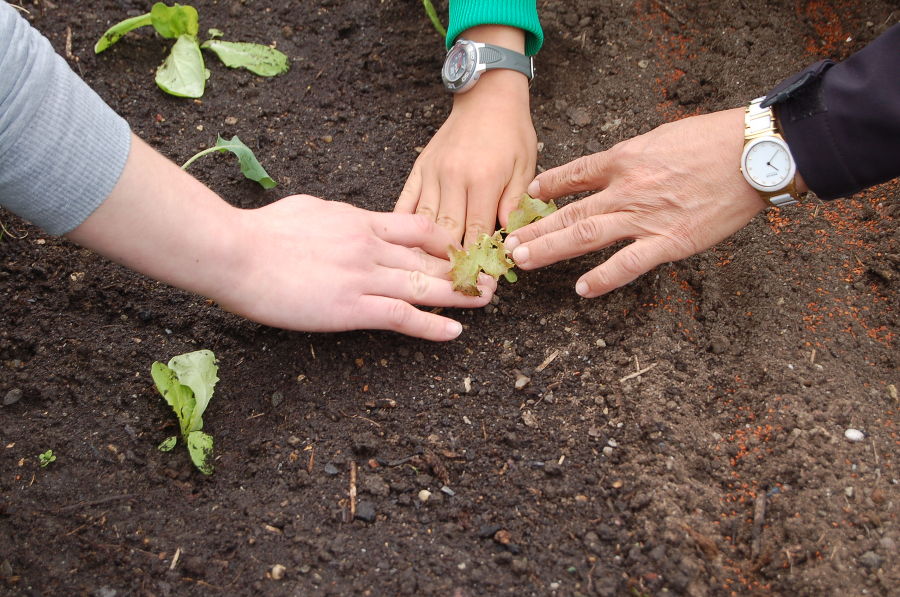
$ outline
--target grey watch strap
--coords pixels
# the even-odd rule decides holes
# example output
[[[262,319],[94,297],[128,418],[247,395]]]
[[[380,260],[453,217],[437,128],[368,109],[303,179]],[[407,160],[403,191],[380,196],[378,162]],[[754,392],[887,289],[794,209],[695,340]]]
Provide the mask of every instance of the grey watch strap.
[[[477,44],[478,50],[478,64],[484,64],[484,70],[500,68],[510,69],[526,75],[530,81],[534,75],[532,58],[523,54],[495,45],[484,43]]]

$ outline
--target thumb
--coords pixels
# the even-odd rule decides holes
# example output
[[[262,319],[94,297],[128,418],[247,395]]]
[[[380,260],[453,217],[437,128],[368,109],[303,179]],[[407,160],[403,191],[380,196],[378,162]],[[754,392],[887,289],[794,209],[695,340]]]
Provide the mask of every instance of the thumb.
[[[548,200],[583,191],[601,190],[608,186],[611,175],[612,162],[609,157],[608,152],[601,152],[583,156],[564,165],[546,171],[537,176],[529,185],[527,191],[532,197]]]

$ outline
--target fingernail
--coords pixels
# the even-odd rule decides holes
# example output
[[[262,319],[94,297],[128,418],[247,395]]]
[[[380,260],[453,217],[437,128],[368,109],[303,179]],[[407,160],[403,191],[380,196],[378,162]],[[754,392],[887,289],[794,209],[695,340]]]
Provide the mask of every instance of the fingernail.
[[[521,244],[517,237],[513,236],[509,236],[504,240],[504,244],[507,249],[511,251]]]
[[[456,321],[451,321],[446,324],[446,330],[448,334],[451,338],[455,338],[459,336],[462,332],[463,328],[462,324]]]
[[[540,183],[538,179],[536,179],[531,182],[527,188],[527,193],[533,197],[540,197]]]
[[[575,289],[577,294],[583,297],[586,297],[589,291],[589,287],[588,283],[583,280],[577,282]]]
[[[513,259],[516,263],[521,265],[527,263],[530,257],[530,252],[527,246],[519,246],[512,253]]]

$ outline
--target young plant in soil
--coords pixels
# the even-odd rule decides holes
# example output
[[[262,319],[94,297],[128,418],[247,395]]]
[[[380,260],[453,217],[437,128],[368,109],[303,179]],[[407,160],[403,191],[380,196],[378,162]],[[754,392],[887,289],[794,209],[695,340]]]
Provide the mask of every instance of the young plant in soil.
[[[452,247],[448,250],[451,264],[451,273],[454,290],[470,296],[480,296],[481,293],[477,286],[478,274],[483,271],[497,280],[502,274],[508,282],[514,283],[518,277],[512,269],[515,265],[503,243],[506,235],[556,211],[557,207],[553,201],[547,203],[523,193],[517,208],[510,213],[506,227],[495,231],[493,235],[484,234],[471,248],[458,250]]]
[[[56,456],[51,448],[45,452],[38,455],[39,464],[41,468],[46,468],[50,464],[56,460]]]
[[[223,35],[221,31],[214,29],[209,30],[210,39],[201,44],[198,39],[199,15],[193,6],[176,4],[170,7],[161,2],[156,2],[149,13],[124,20],[112,26],[101,36],[94,48],[96,54],[103,52],[129,32],[144,26],[152,26],[163,38],[177,39],[169,54],[157,70],[155,79],[158,86],[167,93],[181,97],[199,98],[203,95],[210,72],[206,69],[201,49],[206,49],[214,52],[226,66],[233,68],[245,68],[260,76],[272,77],[285,73],[289,68],[288,56],[277,50],[261,44],[226,41],[215,39]]]
[[[231,151],[238,158],[242,172],[245,177],[258,183],[265,189],[270,189],[276,186],[277,182],[273,180],[259,162],[251,149],[242,142],[237,135],[227,140],[217,134],[217,141],[214,146],[203,150],[192,156],[182,165],[182,169],[187,169],[189,165],[201,157],[210,153]]]
[[[215,355],[210,350],[200,350],[172,357],[167,365],[160,362],[154,362],[151,368],[151,374],[157,389],[174,411],[178,419],[181,435],[186,445],[193,463],[204,474],[208,475],[213,473],[212,457],[213,447],[213,437],[202,431],[203,423],[202,417],[212,397],[215,385],[218,381]],[[177,443],[177,436],[171,436],[158,445],[161,451],[170,451]]]

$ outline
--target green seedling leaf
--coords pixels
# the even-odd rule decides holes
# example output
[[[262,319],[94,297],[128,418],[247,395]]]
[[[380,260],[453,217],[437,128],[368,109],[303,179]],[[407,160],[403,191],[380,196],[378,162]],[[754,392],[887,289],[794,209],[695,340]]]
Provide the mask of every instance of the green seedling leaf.
[[[196,40],[199,30],[199,16],[197,10],[191,6],[183,6],[176,3],[171,7],[161,2],[156,2],[150,11],[151,23],[157,32],[163,37],[170,39],[178,38],[184,35],[190,36]]]
[[[161,451],[166,452],[170,451],[174,448],[177,443],[177,436],[171,436],[158,445],[158,449]]]
[[[200,350],[173,357],[168,364],[168,368],[175,373],[180,384],[188,387],[192,390],[195,403],[188,427],[188,431],[197,431],[203,428],[202,416],[212,397],[215,384],[220,380],[217,376],[218,366],[217,368],[214,354],[208,350]]]
[[[54,454],[52,449],[38,455],[39,463],[41,468],[47,467],[48,465],[56,460],[56,456]]]
[[[216,28],[210,28],[207,33],[211,40],[212,39],[218,38],[224,36],[224,32]]]
[[[423,0],[423,4],[425,11],[433,26],[441,37],[445,38],[447,34],[446,30],[443,26],[431,1],[432,0]]]
[[[190,456],[196,467],[204,474],[209,475],[213,473],[213,466],[211,462],[213,449],[213,437],[201,431],[192,431],[187,438],[187,445]]]
[[[160,362],[154,362],[151,368],[151,374],[157,389],[174,411],[179,421],[179,427],[192,459],[199,470],[205,474],[212,473],[212,466],[208,461],[212,452],[212,437],[201,431],[203,424],[202,416],[206,409],[213,394],[214,386],[218,382],[216,361],[213,353],[208,350],[201,350],[173,357],[166,366]],[[159,449],[165,451],[172,449],[178,440],[172,436],[160,444]]]
[[[527,194],[523,194],[517,208],[509,214],[508,220],[505,232],[510,233],[550,214],[556,211],[557,207],[552,200],[546,203]]]
[[[232,68],[245,68],[258,75],[268,77],[278,76],[289,70],[289,59],[285,54],[273,48],[264,45],[252,43],[223,41],[213,39],[203,43],[200,47],[214,52],[225,65]]]
[[[143,26],[147,26],[152,24],[150,13],[126,19],[114,25],[107,30],[96,43],[94,47],[95,54],[99,54],[121,39],[124,35],[133,30]]]
[[[267,190],[277,186],[276,182],[271,178],[259,162],[252,150],[241,141],[236,135],[229,141],[218,135],[216,145],[197,153],[186,161],[181,169],[185,169],[200,157],[209,153],[230,151],[238,157],[242,173],[246,178],[256,181]]]
[[[196,39],[187,35],[182,35],[178,39],[163,64],[157,70],[155,82],[164,92],[181,97],[200,98],[204,93],[206,79],[210,76],[210,72],[205,68],[203,57]]]
[[[477,286],[478,275],[482,271],[495,278],[508,273],[515,263],[509,258],[503,243],[501,232],[497,231],[491,236],[483,234],[476,244],[467,250],[460,250],[450,247],[449,252],[453,289],[471,296],[480,296],[481,292]]]

